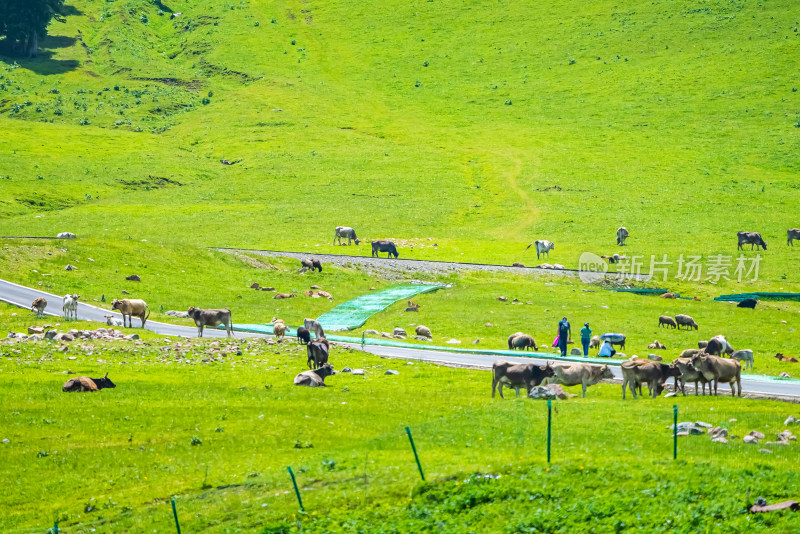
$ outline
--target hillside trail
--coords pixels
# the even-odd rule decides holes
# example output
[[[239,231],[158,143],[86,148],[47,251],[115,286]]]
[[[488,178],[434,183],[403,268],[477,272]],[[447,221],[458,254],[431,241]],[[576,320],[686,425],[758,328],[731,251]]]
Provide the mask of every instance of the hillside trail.
[[[540,215],[540,211],[530,193],[519,184],[519,178],[522,174],[523,162],[522,157],[516,155],[514,149],[509,148],[502,150],[488,150],[489,153],[509,161],[512,165],[510,170],[505,174],[506,182],[509,188],[519,197],[521,210],[514,210],[514,213],[519,213],[521,217],[517,219],[517,230],[522,240],[529,239],[532,241],[536,239],[535,230]],[[533,166],[536,167],[536,161]],[[500,178],[504,177],[500,174]]]

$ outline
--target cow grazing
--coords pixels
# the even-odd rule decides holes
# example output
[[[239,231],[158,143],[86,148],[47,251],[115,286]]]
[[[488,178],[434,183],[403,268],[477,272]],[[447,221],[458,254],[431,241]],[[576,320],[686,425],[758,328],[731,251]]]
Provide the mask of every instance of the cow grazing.
[[[535,246],[536,251],[538,260],[542,254],[543,255],[545,254],[549,257],[549,251],[554,249],[554,245],[551,241],[545,240],[537,240],[527,246],[525,250],[527,251],[531,246]]]
[[[65,320],[73,319],[77,320],[77,315],[78,301],[80,297],[79,295],[65,295],[63,298],[62,312],[63,311]]]
[[[123,320],[120,319],[112,315],[106,315],[103,317],[107,320],[106,321],[107,326],[123,326]]]
[[[331,364],[326,363],[320,367],[320,368],[299,373],[294,379],[294,385],[297,386],[320,387],[326,387],[324,380],[327,377],[335,374],[335,370]]]
[[[350,245],[351,241],[355,241],[356,246],[360,244],[360,240],[356,236],[355,230],[351,227],[347,227],[337,226],[335,230],[335,236],[332,245],[336,243],[338,238],[339,245],[342,245],[341,238],[347,238],[348,242],[347,244]]]
[[[314,271],[317,270],[320,272],[322,272],[321,262],[314,258],[309,259],[301,259],[301,266],[302,264],[301,272],[304,272],[308,270]]]
[[[675,377],[676,391],[678,387],[678,379],[680,379],[680,389],[684,396],[686,395],[685,388],[685,384],[688,382],[693,382],[695,389],[695,395],[699,394],[698,382],[702,385],[702,391],[705,396],[705,387],[708,382],[705,378],[702,373],[690,366],[691,361],[691,357],[686,358],[678,358],[670,364],[673,367],[677,368],[680,373],[680,377]]]
[[[793,246],[793,240],[800,240],[800,229],[789,229],[787,232],[787,245],[792,246]]]
[[[298,343],[306,344],[310,343],[311,339],[310,333],[308,329],[304,327],[298,327],[297,332]]]
[[[739,361],[727,359],[705,354],[698,354],[693,357],[690,363],[691,367],[703,374],[704,378],[709,382],[714,381],[714,395],[717,395],[717,387],[719,382],[729,383],[731,388],[731,396],[736,395],[735,386],[738,386],[738,396],[741,396],[741,366]]]
[[[533,363],[519,364],[499,360],[494,362],[492,370],[492,398],[494,398],[496,388],[499,384],[499,393],[501,398],[504,398],[503,391],[503,386],[509,387],[515,389],[517,398],[519,396],[519,389],[525,387],[529,395],[532,388],[541,384],[544,379],[550,377],[554,376],[554,370],[549,364],[545,366],[539,366]]]
[[[754,358],[752,349],[742,349],[734,351],[731,355],[731,359],[734,359],[740,362],[744,362],[746,368],[753,369],[754,363]]]
[[[705,348],[706,354],[721,356],[723,352],[730,355],[735,351],[723,335],[718,335],[709,340],[708,344]]]
[[[304,326],[309,332],[313,332],[317,338],[325,338],[325,334],[321,325],[318,321],[311,319],[306,318],[304,321]]]
[[[287,328],[282,320],[276,320],[273,325],[273,333],[279,341],[284,338]]]
[[[194,307],[189,307],[187,311],[189,318],[193,319],[198,329],[198,337],[203,337],[203,330],[205,326],[215,327],[221,324],[225,326],[227,337],[235,337],[232,330],[231,311],[228,309],[201,309]]]
[[[692,317],[687,315],[681,314],[675,315],[675,321],[678,326],[678,330],[682,325],[689,329],[693,327],[696,331],[698,328],[698,326]]]
[[[765,250],[767,249],[767,245],[764,241],[759,233],[755,232],[747,232],[741,231],[737,233],[738,241],[738,245],[737,250],[742,250],[742,244],[751,244],[751,250],[753,250],[753,247],[761,247]]]
[[[546,379],[546,383],[552,383],[570,386],[581,385],[583,397],[585,398],[587,388],[598,383],[604,379],[612,379],[613,375],[608,366],[609,365],[594,365],[583,363],[578,363],[568,366],[552,366],[554,372],[554,376]]]
[[[44,311],[47,305],[47,301],[42,297],[37,297],[32,303],[31,307],[31,311],[36,313],[37,316],[40,317],[44,315]]]
[[[601,344],[601,337],[598,335],[594,335],[590,340],[589,348],[599,348]]]
[[[378,257],[379,252],[387,252],[387,258],[393,256],[396,258],[399,257],[395,244],[391,241],[385,240],[376,240],[372,242],[372,257]]]
[[[623,399],[625,399],[626,391],[626,387],[629,387],[635,400],[636,398],[636,389],[641,390],[641,385],[644,384],[648,385],[651,397],[655,399],[663,390],[665,381],[671,376],[679,376],[680,372],[677,368],[671,368],[669,365],[659,362],[641,359],[625,361],[621,364],[623,379]]]
[[[758,302],[756,299],[748,298],[749,299],[744,299],[740,301],[737,305],[738,308],[747,308],[752,309],[754,310]]]
[[[112,310],[117,310],[122,314],[123,320],[123,326],[125,326],[127,316],[127,326],[132,328],[132,317],[135,316],[141,319],[141,327],[144,328],[145,323],[150,313],[150,311],[145,301],[138,299],[114,299],[112,303]]]
[[[659,317],[659,327],[663,326],[668,327],[677,328],[677,324],[675,319],[669,316],[662,315],[660,316]]]
[[[538,348],[533,337],[527,334],[522,333],[522,334],[516,336],[510,341],[510,345],[512,345],[511,350],[528,350],[532,348],[535,352]]]
[[[432,333],[429,327],[422,325],[418,325],[415,329],[415,333],[419,336],[427,337],[428,338],[432,338]]]
[[[508,340],[508,349],[510,350],[514,350],[513,341],[513,339],[517,337],[517,336],[524,335],[524,333],[519,331],[509,335]]]
[[[108,374],[107,372],[104,378],[98,378],[80,377],[71,379],[64,383],[62,387],[62,392],[92,392],[108,388],[114,388],[117,386],[108,378]]]
[[[328,363],[329,351],[329,341],[325,338],[316,340],[306,345],[307,347],[307,356],[309,369],[313,370],[320,367],[324,364]]]
[[[616,243],[617,241],[617,245],[623,246],[625,245],[625,241],[628,237],[629,235],[627,229],[624,227],[619,227],[616,234],[617,238]]]

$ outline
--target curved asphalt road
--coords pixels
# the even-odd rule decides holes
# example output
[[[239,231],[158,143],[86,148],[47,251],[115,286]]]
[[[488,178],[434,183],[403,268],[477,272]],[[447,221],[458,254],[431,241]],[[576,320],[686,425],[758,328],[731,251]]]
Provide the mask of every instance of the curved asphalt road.
[[[367,352],[384,357],[489,369],[494,361],[500,358],[517,363],[546,363],[546,359],[526,357],[514,357],[480,354],[457,353],[419,348],[406,348],[368,345],[363,349]],[[0,279],[0,301],[28,309],[35,298],[44,297],[48,302],[46,314],[56,316],[63,315],[61,308],[62,297]],[[749,376],[742,376],[742,392],[768,396],[800,398],[800,384],[796,381],[781,381]],[[146,329],[162,335],[170,336],[193,337],[197,335],[197,327],[176,325],[152,321],[147,321]],[[121,319],[121,314],[79,302],[78,315],[80,319],[105,323],[105,315],[112,314]],[[207,327],[204,331],[205,337],[225,337],[225,331]],[[237,337],[263,337],[263,334],[236,332]],[[611,369],[616,379],[621,379],[621,369],[612,366]],[[361,348],[360,342],[344,343],[354,348]],[[728,393],[729,389],[727,385],[721,385],[718,391]]]

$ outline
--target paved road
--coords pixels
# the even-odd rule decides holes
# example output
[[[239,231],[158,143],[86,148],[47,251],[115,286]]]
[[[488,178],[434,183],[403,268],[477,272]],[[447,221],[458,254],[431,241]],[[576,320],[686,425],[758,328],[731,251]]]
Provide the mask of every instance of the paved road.
[[[500,358],[515,362],[536,362],[544,364],[546,360],[527,357],[515,357],[475,354],[458,353],[411,348],[375,346],[367,345],[364,350],[373,354],[386,357],[489,369],[494,361]],[[47,314],[58,316],[62,315],[61,305],[62,297],[2,280],[0,280],[0,301],[25,308],[29,308],[31,301],[40,296],[48,300]],[[742,392],[771,396],[794,397],[800,399],[800,384],[796,381],[778,381],[755,377],[742,377]],[[195,337],[198,333],[196,327],[173,325],[149,320],[146,324],[146,329],[163,335],[174,336]],[[80,319],[105,322],[104,316],[113,312],[83,303],[79,303],[78,314]],[[204,337],[225,337],[225,331],[213,329],[204,329]],[[262,337],[262,334],[237,332],[237,337]],[[612,371],[617,379],[621,379],[621,369],[612,366]],[[722,385],[719,391],[729,391],[728,386]],[[360,343],[351,343],[352,348],[360,348]],[[114,312],[115,316],[121,318],[120,314]]]

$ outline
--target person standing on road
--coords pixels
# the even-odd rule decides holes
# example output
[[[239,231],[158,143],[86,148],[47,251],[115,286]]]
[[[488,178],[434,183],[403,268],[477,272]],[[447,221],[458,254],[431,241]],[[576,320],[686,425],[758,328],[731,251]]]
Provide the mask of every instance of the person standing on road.
[[[571,325],[564,316],[558,325],[559,346],[561,353],[561,357],[566,356],[567,346],[568,341],[571,337]]]
[[[589,345],[592,333],[591,329],[589,328],[589,324],[587,321],[584,326],[580,331],[581,337],[581,341],[583,348],[584,357],[588,357]]]

